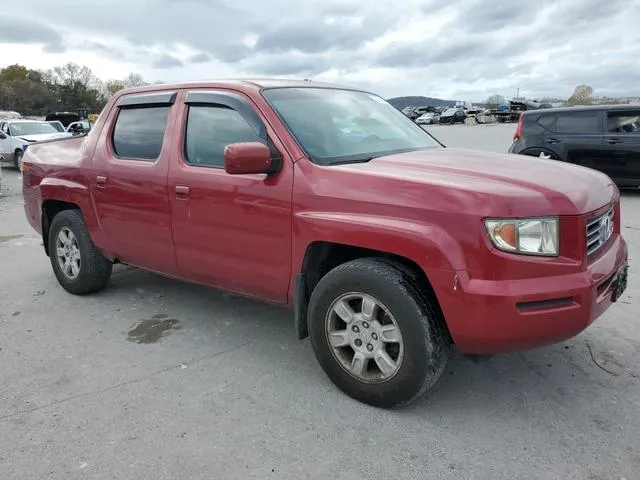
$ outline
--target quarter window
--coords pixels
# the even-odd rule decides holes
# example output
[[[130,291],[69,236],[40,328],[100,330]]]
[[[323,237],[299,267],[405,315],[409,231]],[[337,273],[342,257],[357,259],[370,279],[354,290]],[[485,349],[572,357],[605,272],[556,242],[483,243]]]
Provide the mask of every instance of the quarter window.
[[[538,119],[537,123],[545,129],[545,130],[550,131],[554,131],[555,127],[556,118],[555,115],[543,115]]]
[[[575,113],[558,115],[556,123],[556,132],[559,133],[594,134],[600,133],[598,112],[583,112],[581,113]]]
[[[636,134],[640,133],[640,110],[625,110],[623,111],[610,111],[607,115],[607,132],[615,134],[636,133]]]
[[[166,106],[154,106],[150,107],[121,108],[117,117],[112,138],[112,144],[116,156],[128,159],[154,161],[158,158],[162,149],[170,107]]]
[[[184,150],[186,162],[194,166],[217,167],[224,167],[224,150],[227,145],[240,142],[257,142],[266,143],[251,128],[241,115],[236,111],[230,108],[222,106],[206,106],[194,105],[189,107],[187,121]]]

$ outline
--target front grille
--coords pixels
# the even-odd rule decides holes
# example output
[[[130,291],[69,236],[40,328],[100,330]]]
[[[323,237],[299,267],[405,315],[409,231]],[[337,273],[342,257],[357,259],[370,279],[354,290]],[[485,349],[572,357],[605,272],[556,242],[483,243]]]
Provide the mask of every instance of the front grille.
[[[586,233],[587,255],[591,255],[600,249],[612,235],[614,227],[614,210],[612,208],[604,214],[592,219],[587,222]]]

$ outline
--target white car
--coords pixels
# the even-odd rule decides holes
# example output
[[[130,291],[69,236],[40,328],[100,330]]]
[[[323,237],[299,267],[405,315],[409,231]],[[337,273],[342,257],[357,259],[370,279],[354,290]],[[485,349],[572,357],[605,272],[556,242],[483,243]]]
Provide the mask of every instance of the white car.
[[[435,124],[439,123],[439,116],[437,113],[433,112],[427,112],[420,116],[414,121],[419,125],[424,124]]]
[[[50,123],[46,121],[29,120],[21,119],[6,119],[0,121],[0,156],[3,157],[0,161],[12,163],[17,168],[21,170],[22,164],[22,157],[25,149],[32,143],[59,138],[72,136],[72,133],[66,132],[60,132]]]

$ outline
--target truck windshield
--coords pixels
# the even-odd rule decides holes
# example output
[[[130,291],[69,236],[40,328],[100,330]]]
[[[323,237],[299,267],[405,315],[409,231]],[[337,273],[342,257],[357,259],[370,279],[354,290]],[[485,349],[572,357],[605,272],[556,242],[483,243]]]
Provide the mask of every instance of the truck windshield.
[[[324,165],[333,165],[347,163],[368,161],[377,157],[396,153],[436,148],[442,148],[440,144],[424,130],[380,97],[366,92],[337,89],[305,87],[280,87],[262,90],[263,95],[313,162]]]
[[[9,125],[12,136],[23,136],[28,135],[47,134],[58,133],[58,130],[54,126],[47,122],[16,122]]]

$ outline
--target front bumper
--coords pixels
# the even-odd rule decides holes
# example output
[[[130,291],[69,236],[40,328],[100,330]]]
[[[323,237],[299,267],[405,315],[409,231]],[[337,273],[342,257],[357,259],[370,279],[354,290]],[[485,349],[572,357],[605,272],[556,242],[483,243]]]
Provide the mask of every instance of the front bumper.
[[[626,286],[626,278],[623,274],[627,267],[628,249],[623,237],[617,236],[608,249],[582,272],[545,278],[503,281],[466,279],[459,275],[460,292],[456,295],[446,297],[442,306],[449,329],[458,350],[465,354],[494,354],[539,347],[563,341],[575,336],[585,329],[607,310]]]

